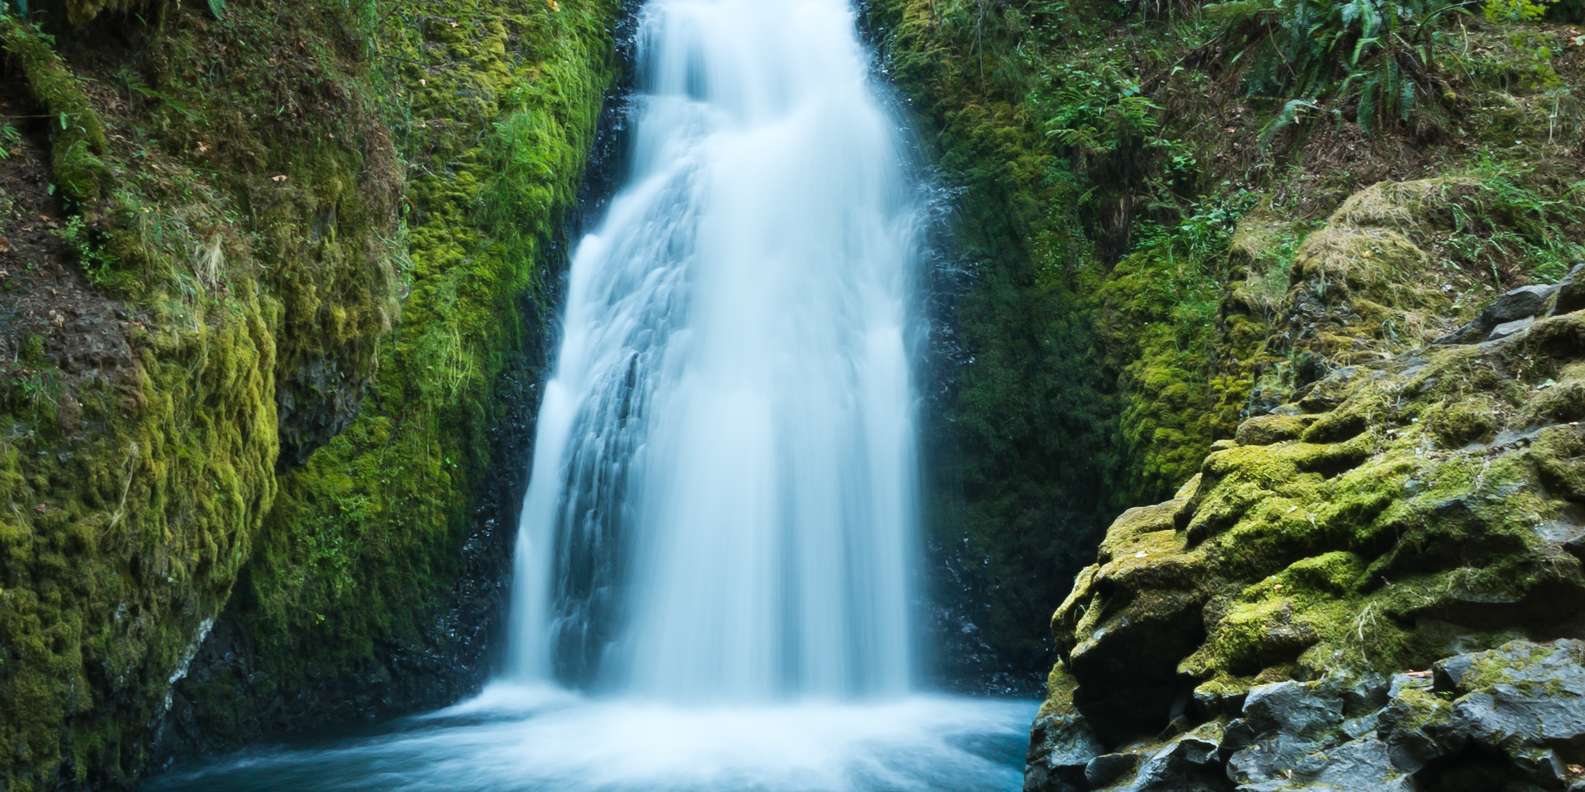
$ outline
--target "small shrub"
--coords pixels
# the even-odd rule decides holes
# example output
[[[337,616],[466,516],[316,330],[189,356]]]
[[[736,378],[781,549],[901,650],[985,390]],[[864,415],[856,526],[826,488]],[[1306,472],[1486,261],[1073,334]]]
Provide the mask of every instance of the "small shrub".
[[[72,250],[89,281],[94,284],[102,286],[107,283],[112,273],[111,258],[95,238],[95,233],[86,224],[81,215],[74,215],[58,232],[59,236]]]

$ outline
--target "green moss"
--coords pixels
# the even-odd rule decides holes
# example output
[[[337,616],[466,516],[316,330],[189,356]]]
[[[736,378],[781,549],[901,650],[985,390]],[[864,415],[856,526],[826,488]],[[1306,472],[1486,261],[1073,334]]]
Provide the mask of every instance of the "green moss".
[[[102,159],[108,145],[103,123],[86,96],[81,84],[40,32],[12,16],[0,14],[0,42],[7,56],[16,61],[16,72],[25,80],[32,99],[46,114],[51,138],[52,168],[56,183],[67,197],[86,203],[99,199],[109,176],[108,167]]]
[[[351,701],[383,661],[384,647],[419,647],[461,571],[458,548],[473,526],[471,508],[491,467],[499,377],[522,367],[530,328],[522,307],[543,280],[540,264],[553,261],[564,214],[572,208],[604,95],[614,70],[607,33],[619,10],[617,2],[521,8],[480,0],[437,15],[427,3],[399,4],[378,31],[380,76],[401,93],[389,98],[411,175],[405,231],[410,284],[400,323],[379,350],[376,376],[356,421],[283,480],[281,497],[262,532],[241,593],[226,616],[255,639],[268,682],[245,690],[253,709],[295,691],[330,687]],[[224,720],[230,703],[221,698],[199,717]],[[330,712],[337,703],[309,701],[304,706]]]
[[[1538,425],[1585,420],[1585,365],[1577,364],[1564,370],[1556,382],[1545,386],[1523,409],[1522,418],[1526,425]]]
[[[1585,502],[1585,432],[1577,426],[1564,427],[1559,426],[1546,429],[1537,437],[1529,452],[1530,458],[1545,485],[1554,493],[1575,502]]]
[[[1176,650],[1175,666],[1208,708],[1240,694],[1253,681],[1316,677],[1339,671],[1382,674],[1422,667],[1453,652],[1497,645],[1518,635],[1567,629],[1585,592],[1585,568],[1542,528],[1571,514],[1579,498],[1585,435],[1542,395],[1574,381],[1581,349],[1569,317],[1559,317],[1539,339],[1529,335],[1510,344],[1450,348],[1338,371],[1307,389],[1304,399],[1252,424],[1243,435],[1261,445],[1224,444],[1205,458],[1199,475],[1172,502],[1131,510],[1107,533],[1100,564],[1084,571],[1053,622],[1059,647],[1071,647],[1077,699],[1085,700],[1094,684],[1121,700],[1157,685],[1157,659],[1122,660],[1139,646],[1139,625],[1162,631],[1160,618],[1200,618],[1205,636]],[[1520,409],[1537,432],[1523,439],[1501,430]],[[1115,665],[1104,672],[1083,658],[1109,658]],[[1170,651],[1175,644],[1160,641],[1151,651]]]
[[[228,598],[277,493],[282,447],[318,444],[335,428],[313,417],[352,411],[395,296],[388,265],[399,185],[388,140],[374,116],[361,64],[339,49],[340,3],[314,3],[286,15],[258,5],[238,4],[223,25],[196,10],[167,6],[157,29],[133,18],[116,44],[65,30],[53,41],[9,16],[0,19],[7,80],[15,79],[48,122],[51,172],[66,202],[65,235],[90,276],[88,285],[54,284],[84,317],[115,317],[69,332],[40,324],[52,341],[27,342],[29,365],[52,373],[52,410],[23,410],[5,393],[0,417],[0,710],[27,715],[0,719],[0,785],[10,789],[127,785],[140,773],[172,680]],[[308,388],[299,385],[312,370],[338,372]]]

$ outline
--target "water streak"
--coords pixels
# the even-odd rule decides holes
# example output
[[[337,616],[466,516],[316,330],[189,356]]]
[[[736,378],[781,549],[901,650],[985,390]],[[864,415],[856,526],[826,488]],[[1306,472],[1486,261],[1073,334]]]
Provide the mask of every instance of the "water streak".
[[[588,683],[677,700],[750,700],[796,695],[847,696],[903,692],[913,678],[908,584],[916,506],[913,396],[906,340],[911,319],[910,289],[920,213],[894,123],[870,81],[867,60],[845,0],[653,0],[642,13],[632,170],[601,225],[578,246],[572,265],[561,346],[539,417],[536,454],[520,527],[512,612],[511,674],[518,679]]]

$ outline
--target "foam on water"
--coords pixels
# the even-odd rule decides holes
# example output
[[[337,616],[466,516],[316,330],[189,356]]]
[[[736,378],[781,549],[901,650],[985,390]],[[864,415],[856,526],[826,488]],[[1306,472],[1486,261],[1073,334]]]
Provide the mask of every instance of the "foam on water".
[[[728,790],[799,792],[806,790],[1007,790],[1018,789],[1032,703],[918,696],[877,703],[818,701],[755,706],[682,706],[662,701],[584,699],[564,691],[496,685],[474,700],[439,712],[386,725],[389,731],[309,748],[280,748],[247,752],[196,770],[167,774],[147,788],[161,792],[207,789],[250,790],[469,790],[594,792]]]

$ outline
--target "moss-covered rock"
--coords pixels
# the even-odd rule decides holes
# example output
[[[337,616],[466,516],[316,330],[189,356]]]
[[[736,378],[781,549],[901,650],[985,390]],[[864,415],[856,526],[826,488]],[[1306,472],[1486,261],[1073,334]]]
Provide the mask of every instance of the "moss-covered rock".
[[[503,391],[531,405],[524,383],[539,262],[553,260],[564,213],[572,206],[604,93],[616,67],[611,54],[619,2],[384,6],[339,2],[190,4],[39,2],[26,22],[0,4],[4,116],[40,119],[0,163],[0,374],[0,780],[5,789],[129,785],[146,764],[150,740],[176,706],[184,723],[223,726],[238,702],[258,708],[223,739],[322,724],[325,719],[418,705],[421,696],[379,692],[375,671],[436,651],[436,617],[464,572],[460,549],[491,458]],[[245,631],[251,677],[210,673],[200,695],[171,688],[197,667],[213,670],[204,636],[233,637]],[[432,663],[408,678],[445,677],[433,689],[459,685],[457,669]],[[345,684],[340,708],[318,695]]]
[[[1378,678],[1425,667],[1454,651],[1567,632],[1585,604],[1585,572],[1578,549],[1580,487],[1585,431],[1537,398],[1576,375],[1585,347],[1574,341],[1585,312],[1540,319],[1529,331],[1476,346],[1448,346],[1341,369],[1297,392],[1297,401],[1240,433],[1246,440],[1207,455],[1197,478],[1172,501],[1127,512],[1109,529],[1096,565],[1084,571],[1052,621],[1061,658],[1052,687],[1109,751],[1152,736],[1177,721],[1202,722],[1235,714],[1257,684],[1327,677]],[[1031,777],[1053,773],[1043,756],[1032,757]]]
[[[1410,350],[1457,328],[1496,293],[1535,279],[1554,279],[1584,252],[1585,195],[1576,186],[1585,108],[1558,91],[1585,67],[1566,26],[1495,21],[1469,24],[1460,42],[1434,38],[1442,117],[1365,131],[1349,107],[1299,109],[1303,98],[1247,94],[1254,53],[1243,53],[1223,22],[1239,10],[1090,1],[1036,5],[965,0],[878,0],[861,5],[861,15],[892,77],[921,116],[922,133],[953,193],[953,224],[966,266],[937,282],[936,386],[929,439],[934,544],[971,602],[953,613],[981,628],[948,632],[984,637],[1011,664],[1026,663],[1040,648],[1015,633],[1035,618],[1029,603],[1054,601],[1103,520],[1129,506],[1160,500],[1194,471],[1215,442],[1292,399],[1295,390],[1339,368]],[[1468,411],[1443,415],[1444,444],[1484,435]],[[1275,422],[1250,424],[1251,440],[1264,428],[1287,432]]]
[[[125,786],[141,771],[151,733],[170,706],[169,688],[182,675],[226,600],[276,499],[283,447],[313,447],[356,408],[379,338],[388,329],[397,295],[391,265],[400,177],[360,60],[339,38],[350,24],[339,3],[309,4],[287,18],[259,5],[237,3],[225,23],[185,9],[169,8],[160,28],[133,24],[118,38],[57,26],[54,36],[9,14],[0,16],[7,110],[41,120],[25,131],[36,145],[0,163],[0,178],[18,193],[0,224],[0,268],[10,273],[0,294],[5,385],[0,400],[0,717],[0,787]]]
[[[559,276],[565,218],[573,211],[603,102],[617,69],[612,31],[624,6],[615,0],[547,5],[480,0],[438,8],[422,1],[395,5],[372,35],[381,45],[374,62],[410,174],[404,237],[408,281],[401,322],[380,347],[376,376],[356,421],[286,476],[235,596],[181,696],[171,751],[233,746],[258,737],[444,704],[465,693],[485,673],[510,547],[530,420],[506,427],[516,401],[535,404],[533,359],[549,335],[546,282]],[[451,623],[449,612],[458,597],[478,599],[464,623]],[[504,504],[500,514],[476,514],[475,506],[491,497]],[[478,553],[463,549],[470,542],[488,542]],[[500,432],[516,432],[512,443],[498,443]],[[502,449],[521,458],[497,458]]]

